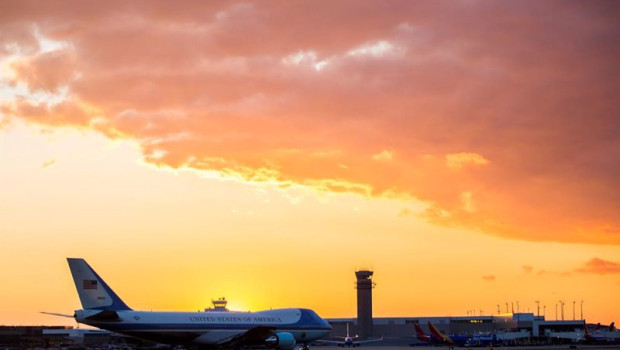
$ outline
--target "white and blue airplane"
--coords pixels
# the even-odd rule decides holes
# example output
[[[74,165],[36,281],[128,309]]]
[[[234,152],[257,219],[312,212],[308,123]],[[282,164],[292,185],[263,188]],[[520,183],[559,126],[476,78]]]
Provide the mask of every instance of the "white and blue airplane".
[[[347,328],[346,335],[345,337],[334,337],[342,340],[318,340],[318,342],[325,344],[334,344],[340,347],[359,347],[361,344],[374,342],[378,342],[383,340],[383,336],[380,338],[376,339],[358,340],[359,336],[358,335],[352,336],[349,333],[349,323],[346,324]]]
[[[118,333],[159,343],[204,348],[228,348],[259,347],[288,350],[300,344],[301,349],[308,349],[308,343],[326,336],[332,329],[331,325],[309,309],[293,308],[277,309],[255,312],[220,312],[216,311],[204,312],[161,312],[135,311],[125,304],[95,271],[82,258],[67,258],[83,309],[75,311],[74,317],[77,322]]]

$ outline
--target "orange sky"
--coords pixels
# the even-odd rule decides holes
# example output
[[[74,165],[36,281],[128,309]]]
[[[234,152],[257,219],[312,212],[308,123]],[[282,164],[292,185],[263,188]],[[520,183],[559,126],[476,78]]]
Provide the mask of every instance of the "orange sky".
[[[614,2],[431,1],[258,3],[233,1],[180,3],[149,1],[92,3],[0,0],[0,278],[0,324],[65,324],[66,320],[40,315],[37,311],[70,312],[79,306],[64,257],[85,257],[134,309],[195,310],[209,305],[209,300],[226,295],[241,310],[293,306],[311,307],[325,317],[355,316],[353,271],[361,266],[376,269],[375,315],[464,315],[470,309],[496,314],[498,305],[518,301],[523,310],[534,311],[537,299],[552,319],[559,299],[566,302],[565,315],[572,318],[572,302],[584,300],[584,314],[590,321],[610,322],[618,317],[620,284],[619,166],[620,152],[618,112],[619,6]]]

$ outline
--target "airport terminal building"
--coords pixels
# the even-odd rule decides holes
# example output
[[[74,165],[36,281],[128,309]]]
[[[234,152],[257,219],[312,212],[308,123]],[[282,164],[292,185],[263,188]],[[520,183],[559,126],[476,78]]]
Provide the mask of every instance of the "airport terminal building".
[[[397,339],[412,345],[423,342],[417,338],[415,327],[416,322],[426,334],[430,334],[429,323],[444,334],[461,336],[471,338],[470,345],[481,345],[482,339],[493,339],[495,343],[510,344],[557,343],[580,341],[585,340],[585,330],[586,324],[584,320],[563,320],[547,321],[544,316],[537,316],[532,313],[512,313],[484,316],[411,317],[383,317],[375,318],[372,314],[372,289],[376,286],[372,279],[373,271],[362,270],[356,271],[357,307],[358,314],[356,318],[334,318],[326,320],[334,327],[329,336],[345,336],[348,328],[350,335],[357,335],[362,339],[377,337],[383,337],[387,339]],[[617,338],[620,342],[620,334],[616,331],[607,331],[608,338],[612,339]]]

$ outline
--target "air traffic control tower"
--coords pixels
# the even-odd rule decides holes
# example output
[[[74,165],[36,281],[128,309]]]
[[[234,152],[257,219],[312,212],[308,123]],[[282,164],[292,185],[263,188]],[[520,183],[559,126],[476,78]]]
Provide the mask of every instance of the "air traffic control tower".
[[[372,312],[372,290],[375,286],[375,284],[372,280],[373,271],[366,270],[355,271],[356,278],[357,300],[357,327],[360,338],[364,339],[372,336],[373,323]]]

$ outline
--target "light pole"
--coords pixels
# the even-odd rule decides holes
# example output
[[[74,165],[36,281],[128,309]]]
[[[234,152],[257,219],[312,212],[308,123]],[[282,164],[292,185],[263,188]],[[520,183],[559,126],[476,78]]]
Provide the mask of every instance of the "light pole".
[[[583,320],[583,300],[581,300],[580,307],[580,319]]]
[[[556,301],[555,308],[555,318],[557,322],[558,319],[558,304]]]
[[[564,306],[565,302],[561,300],[559,301],[561,308],[561,318],[563,322],[564,320]]]
[[[543,319],[547,318],[546,317],[546,305],[543,305]]]
[[[497,314],[500,315],[501,311],[500,310],[500,306],[501,305],[497,304]]]
[[[573,301],[573,321],[575,321],[575,303],[577,302]]]
[[[506,307],[506,314],[508,314],[508,309],[509,311],[508,307],[508,303],[507,302],[505,303]]]
[[[537,300],[535,302],[537,305],[537,314],[538,318],[540,315],[539,310],[540,312],[540,307],[539,302],[541,301]]]

